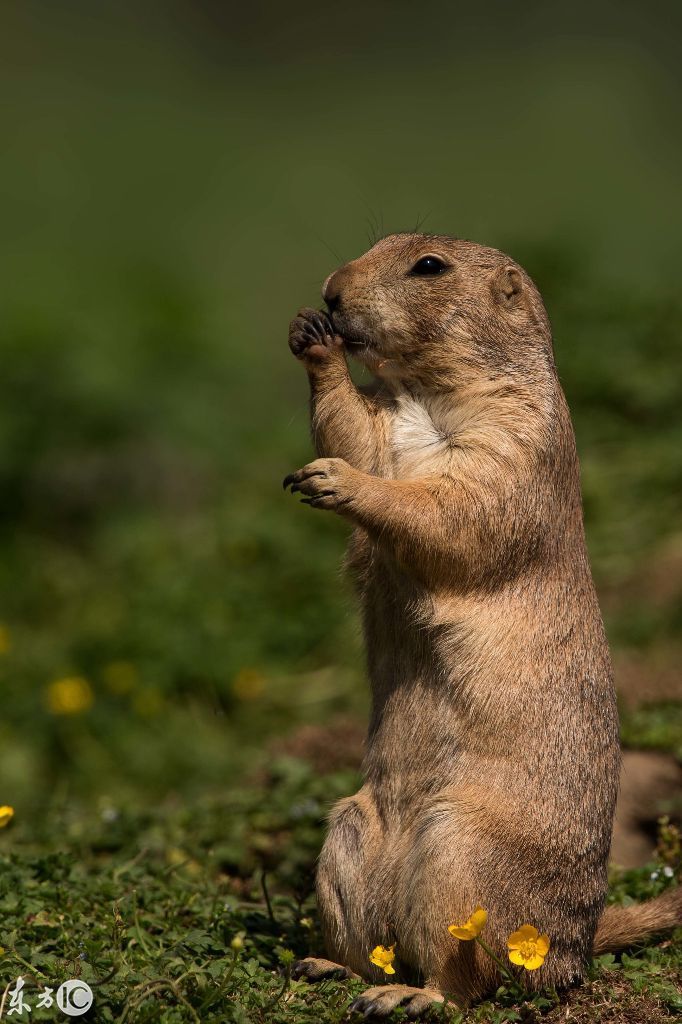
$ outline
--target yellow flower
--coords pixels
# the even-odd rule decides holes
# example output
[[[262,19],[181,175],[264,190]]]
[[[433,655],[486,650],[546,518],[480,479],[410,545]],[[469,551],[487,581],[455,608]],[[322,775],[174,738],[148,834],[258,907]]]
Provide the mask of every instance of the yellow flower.
[[[7,654],[11,648],[11,640],[9,630],[4,625],[0,624],[0,655]]]
[[[395,955],[394,951],[395,944],[387,948],[382,945],[378,945],[372,951],[369,956],[369,961],[383,970],[385,974],[390,975],[395,974],[395,970],[392,965]]]
[[[475,939],[480,933],[486,924],[487,918],[487,911],[478,905],[467,921],[462,925],[450,925],[447,930],[456,938],[466,941]]]
[[[550,947],[549,937],[545,934],[540,934],[534,926],[525,923],[518,931],[511,934],[507,941],[510,961],[530,971],[535,970],[542,965]]]
[[[14,808],[8,805],[0,806],[0,828],[6,827],[12,819],[14,815]]]
[[[175,847],[171,847],[166,852],[166,859],[169,864],[174,867],[178,867],[180,865],[184,865],[188,860],[188,855],[182,850]]]
[[[87,680],[81,677],[74,676],[59,679],[54,681],[47,687],[46,696],[48,708],[54,715],[68,715],[77,714],[87,710],[93,705],[94,695],[91,687]]]

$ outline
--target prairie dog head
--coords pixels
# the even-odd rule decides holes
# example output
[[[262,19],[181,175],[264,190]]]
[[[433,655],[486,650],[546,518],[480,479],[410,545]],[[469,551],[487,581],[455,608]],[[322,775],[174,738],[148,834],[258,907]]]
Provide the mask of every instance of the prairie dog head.
[[[380,377],[429,387],[456,386],[458,381],[484,372],[493,376],[534,376],[538,368],[553,362],[550,326],[540,295],[526,272],[502,252],[467,241],[443,236],[405,233],[390,235],[380,240],[365,254],[338,269],[324,282],[323,295],[335,327],[345,340],[348,351]]]

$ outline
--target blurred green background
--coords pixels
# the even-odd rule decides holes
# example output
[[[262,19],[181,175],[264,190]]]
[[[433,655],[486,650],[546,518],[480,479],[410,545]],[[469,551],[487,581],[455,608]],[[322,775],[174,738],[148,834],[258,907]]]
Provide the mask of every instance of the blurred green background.
[[[272,745],[304,723],[325,723],[341,712],[361,715],[366,703],[356,612],[338,571],[347,527],[302,507],[281,493],[281,477],[309,459],[306,381],[286,345],[287,323],[300,305],[319,303],[320,283],[335,266],[367,249],[370,235],[416,225],[505,248],[535,275],[553,320],[560,373],[573,411],[582,463],[590,551],[615,655],[631,742],[679,746],[679,695],[682,642],[682,307],[679,284],[682,243],[679,6],[629,3],[444,4],[250,5],[237,11],[218,3],[27,3],[4,5],[0,50],[1,113],[0,508],[0,799],[36,830],[54,800],[144,805],[173,794],[182,801],[235,783],[268,758]]]

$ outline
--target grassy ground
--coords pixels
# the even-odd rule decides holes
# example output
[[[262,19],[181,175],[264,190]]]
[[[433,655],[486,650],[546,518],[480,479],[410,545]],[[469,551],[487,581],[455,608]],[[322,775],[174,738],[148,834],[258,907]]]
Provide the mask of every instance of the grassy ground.
[[[103,2],[96,19],[74,1],[55,7],[27,2],[8,14],[0,41],[4,151],[0,179],[5,205],[0,263],[6,287],[0,300],[0,685],[0,803],[14,807],[14,819],[0,831],[0,940],[4,985],[23,975],[34,1019],[55,1019],[55,1009],[38,1010],[35,988],[80,975],[94,985],[97,1021],[343,1021],[355,985],[331,983],[318,990],[287,980],[291,958],[320,947],[310,885],[328,807],[357,786],[358,728],[367,704],[355,610],[338,572],[346,528],[283,497],[279,481],[309,458],[305,382],[286,349],[286,323],[299,305],[317,302],[319,283],[338,261],[365,249],[365,213],[401,229],[431,208],[427,228],[467,235],[507,248],[538,280],[553,320],[559,369],[574,416],[582,464],[588,542],[623,694],[623,743],[682,756],[681,656],[682,652],[682,384],[678,177],[679,147],[670,134],[673,66],[660,20],[633,27],[633,10],[608,19],[587,42],[529,15],[510,52],[508,31],[493,39],[475,17],[418,41],[400,13],[345,9],[346,48],[330,49],[315,4],[280,25],[277,45],[264,39],[256,12],[226,26],[217,5],[173,5],[169,22]],[[593,980],[555,1007],[551,998],[523,1010],[507,994],[469,1014],[468,1020],[669,1021],[679,1012],[680,946],[667,939],[595,966]],[[672,883],[660,862],[613,878],[611,899],[642,898]],[[404,134],[428,162],[405,161]],[[667,865],[679,872],[679,856],[666,847]],[[646,48],[660,45],[662,57],[652,65]]]
[[[317,987],[290,980],[289,972],[295,957],[322,952],[311,890],[315,855],[322,837],[321,815],[332,799],[350,791],[356,780],[353,772],[338,770],[325,774],[298,757],[272,756],[266,773],[237,788],[228,782],[221,793],[192,802],[173,797],[139,812],[104,801],[96,809],[57,799],[37,833],[18,822],[8,851],[3,854],[0,899],[5,976],[27,978],[26,998],[34,1006],[32,1019],[54,1019],[54,1010],[35,1008],[39,991],[69,978],[83,978],[95,991],[96,1021],[193,1021],[276,1022],[340,1022],[348,1019],[348,1006],[361,984],[329,982]],[[558,1003],[553,993],[544,993],[526,1005],[508,991],[462,1016],[454,1006],[433,1013],[433,1019],[452,1021],[610,1020],[627,1023],[673,1021],[681,1010],[682,947],[668,940],[621,955],[598,958],[587,984]],[[655,868],[613,874],[611,898],[620,900],[657,894],[670,884],[661,860]],[[662,856],[679,864],[679,853],[668,845]]]

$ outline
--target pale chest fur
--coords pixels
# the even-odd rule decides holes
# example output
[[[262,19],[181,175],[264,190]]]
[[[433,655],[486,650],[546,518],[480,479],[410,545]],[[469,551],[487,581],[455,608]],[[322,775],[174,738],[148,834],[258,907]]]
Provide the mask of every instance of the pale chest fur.
[[[543,404],[534,400],[525,392],[504,382],[489,381],[456,396],[453,392],[435,395],[403,393],[396,394],[389,411],[389,474],[397,480],[444,474],[478,477],[489,472],[508,474],[522,461],[528,462],[528,453],[540,451],[547,433]]]
[[[390,460],[391,476],[397,480],[447,472],[453,457],[453,432],[456,426],[457,413],[450,396],[431,398],[418,398],[408,393],[396,396],[390,419]]]

